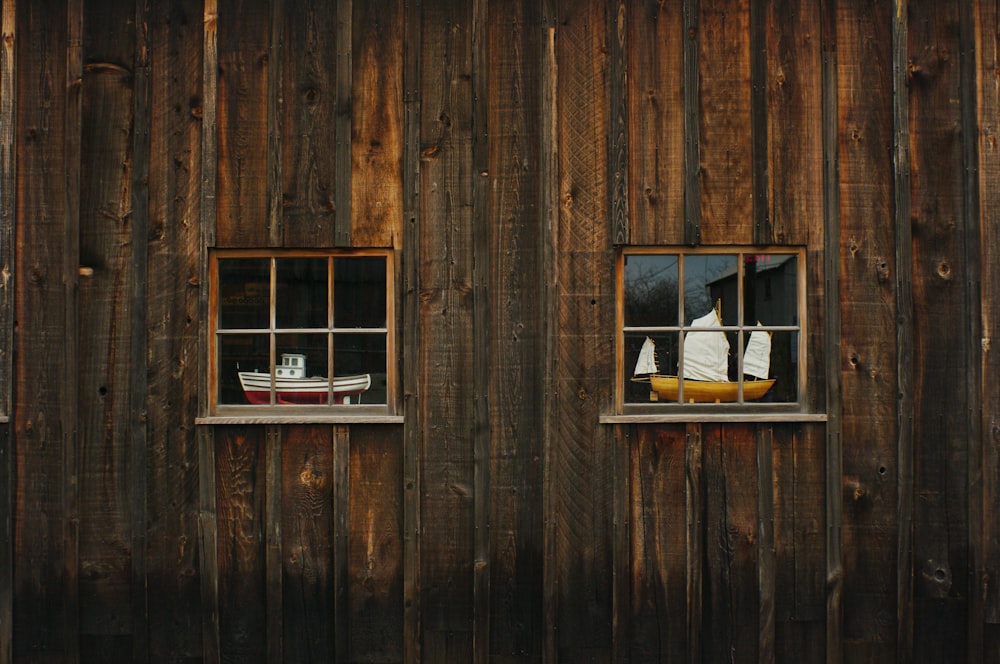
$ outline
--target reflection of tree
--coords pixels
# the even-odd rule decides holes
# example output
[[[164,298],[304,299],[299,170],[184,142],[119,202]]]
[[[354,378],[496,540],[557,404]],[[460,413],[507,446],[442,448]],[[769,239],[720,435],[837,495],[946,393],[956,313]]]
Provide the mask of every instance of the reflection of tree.
[[[629,275],[625,283],[625,319],[632,325],[677,325],[677,312],[678,290],[676,282],[663,275],[663,270],[648,267],[638,269],[636,274]]]

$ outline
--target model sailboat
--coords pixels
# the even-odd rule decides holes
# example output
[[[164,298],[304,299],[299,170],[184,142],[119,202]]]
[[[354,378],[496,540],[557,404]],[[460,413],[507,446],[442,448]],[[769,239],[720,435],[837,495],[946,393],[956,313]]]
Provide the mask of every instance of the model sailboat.
[[[688,332],[684,339],[683,378],[659,374],[655,358],[655,343],[647,337],[640,351],[634,373],[638,380],[649,380],[652,389],[661,400],[676,401],[682,396],[684,402],[705,403],[736,402],[739,398],[739,382],[728,380],[728,357],[730,345],[722,329]],[[753,330],[745,349],[743,364],[744,375],[753,378],[743,380],[743,400],[748,401],[759,399],[769,391],[777,380],[768,378],[771,346],[770,334],[763,330]],[[704,328],[722,328],[718,312],[714,310],[694,321],[691,327]]]

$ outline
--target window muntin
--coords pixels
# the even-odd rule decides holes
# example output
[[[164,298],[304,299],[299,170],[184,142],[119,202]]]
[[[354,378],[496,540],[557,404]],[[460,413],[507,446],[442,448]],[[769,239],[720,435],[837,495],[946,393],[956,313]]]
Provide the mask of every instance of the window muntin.
[[[797,248],[718,247],[706,248],[628,248],[620,250],[618,276],[618,363],[619,406],[625,411],[654,405],[658,407],[793,408],[804,403],[805,385],[804,252]],[[744,376],[744,362],[755,365],[753,350],[749,361],[744,358],[747,347],[763,339],[761,332],[770,340],[768,379],[775,381],[760,398],[755,394],[766,386],[754,376]],[[656,381],[642,372],[637,362],[648,337],[655,349]],[[719,374],[713,381],[694,371],[703,380],[693,383],[692,367],[699,368],[705,361],[718,366]],[[700,351],[706,345],[729,350]],[[758,338],[749,342],[756,330]]]
[[[390,407],[393,391],[392,278],[392,253],[387,250],[303,251],[259,251],[215,250],[211,257],[210,335],[209,406],[212,413],[228,408],[323,409],[364,406]]]

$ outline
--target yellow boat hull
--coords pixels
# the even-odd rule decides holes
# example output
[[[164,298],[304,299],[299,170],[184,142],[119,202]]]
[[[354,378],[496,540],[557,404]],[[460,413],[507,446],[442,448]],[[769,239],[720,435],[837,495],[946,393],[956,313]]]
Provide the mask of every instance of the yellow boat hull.
[[[686,403],[715,403],[734,402],[738,400],[738,384],[734,382],[714,382],[691,380],[683,380],[683,398]],[[651,375],[650,380],[651,386],[661,400],[677,402],[679,394],[679,385],[680,381],[677,376],[671,376]],[[753,401],[761,398],[768,392],[775,383],[777,379],[743,381],[743,401]]]

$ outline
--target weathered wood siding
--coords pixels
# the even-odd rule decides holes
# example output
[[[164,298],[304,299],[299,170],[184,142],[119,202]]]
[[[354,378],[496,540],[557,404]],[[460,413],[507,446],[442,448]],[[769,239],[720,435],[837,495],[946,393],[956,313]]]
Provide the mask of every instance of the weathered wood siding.
[[[1000,327],[1000,15],[995,4],[973,0],[614,0],[268,0],[0,0],[0,662],[180,661],[235,662],[1000,662],[1000,361],[993,336]],[[809,412],[822,416],[795,421],[641,421],[615,417],[615,258],[618,245],[785,245],[805,248]],[[206,254],[210,247],[375,247],[395,249],[397,418],[381,423],[213,423],[205,418]]]

